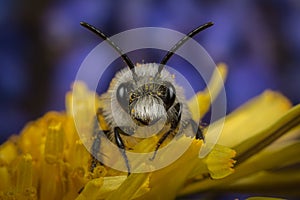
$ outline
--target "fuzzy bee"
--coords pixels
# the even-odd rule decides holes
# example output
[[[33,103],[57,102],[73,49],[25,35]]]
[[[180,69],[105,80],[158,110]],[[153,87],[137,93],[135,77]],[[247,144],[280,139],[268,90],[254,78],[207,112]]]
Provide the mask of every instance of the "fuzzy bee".
[[[183,132],[186,127],[191,126],[194,136],[198,139],[204,139],[202,131],[198,124],[191,119],[191,115],[186,103],[187,102],[183,94],[183,90],[175,81],[171,73],[164,67],[175,51],[189,39],[205,29],[213,25],[213,23],[209,22],[200,26],[189,33],[174,45],[167,53],[159,64],[151,63],[134,65],[127,55],[102,32],[93,26],[85,22],[81,22],[81,25],[99,36],[118,52],[128,68],[125,68],[118,72],[113,79],[107,92],[100,96],[101,100],[104,104],[104,107],[98,110],[97,116],[103,116],[110,130],[101,130],[98,126],[98,117],[95,117],[94,130],[95,139],[91,148],[92,154],[100,151],[101,139],[100,135],[103,134],[117,146],[120,150],[124,159],[129,175],[130,173],[130,165],[126,153],[127,146],[124,140],[129,137],[135,137],[136,133],[141,132],[145,133],[163,130],[157,143],[152,159],[154,159],[159,148],[168,137],[173,137],[178,134]],[[99,161],[94,157],[89,170],[92,171]]]

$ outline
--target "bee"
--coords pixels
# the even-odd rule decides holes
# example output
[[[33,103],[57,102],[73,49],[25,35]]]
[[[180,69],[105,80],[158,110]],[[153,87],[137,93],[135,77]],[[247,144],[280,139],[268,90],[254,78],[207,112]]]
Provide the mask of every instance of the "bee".
[[[104,104],[103,108],[98,109],[94,122],[94,133],[95,139],[91,148],[92,155],[96,155],[100,151],[101,141],[100,135],[104,135],[119,148],[127,168],[128,174],[131,172],[130,165],[126,152],[127,147],[124,138],[133,137],[139,132],[146,132],[141,130],[151,129],[151,131],[164,130],[155,147],[154,155],[149,159],[154,159],[158,150],[168,137],[172,137],[183,132],[186,127],[191,126],[193,133],[193,137],[200,140],[204,140],[202,128],[191,117],[182,88],[176,83],[173,76],[165,67],[168,61],[183,44],[195,35],[213,25],[212,22],[205,23],[190,32],[180,40],[168,51],[159,64],[155,63],[147,63],[134,65],[127,55],[122,52],[122,50],[101,31],[95,27],[85,22],[80,22],[81,25],[99,36],[111,46],[121,57],[127,67],[116,73],[109,87],[108,91],[99,97]],[[102,130],[99,127],[99,116],[103,116],[105,121],[109,125],[109,130]],[[93,157],[90,167],[91,173],[100,161]]]

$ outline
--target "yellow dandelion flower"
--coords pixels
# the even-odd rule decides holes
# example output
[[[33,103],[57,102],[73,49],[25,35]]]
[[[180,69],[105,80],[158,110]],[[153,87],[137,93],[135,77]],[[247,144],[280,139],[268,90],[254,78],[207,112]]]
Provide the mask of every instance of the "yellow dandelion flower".
[[[227,116],[218,142],[204,158],[199,158],[199,151],[204,145],[203,140],[194,140],[189,137],[183,136],[178,139],[179,145],[190,141],[190,146],[176,161],[164,168],[151,172],[127,174],[105,166],[97,165],[94,170],[90,172],[91,155],[83,144],[92,138],[78,137],[78,131],[90,132],[92,127],[90,122],[95,109],[101,106],[101,102],[95,101],[95,94],[87,89],[83,83],[78,82],[74,84],[73,92],[76,88],[78,98],[74,99],[72,91],[68,93],[66,99],[66,112],[49,112],[38,120],[28,123],[20,134],[12,137],[0,146],[0,199],[62,199],[66,200],[71,199],[83,200],[89,199],[173,199],[177,197],[194,193],[211,195],[228,191],[254,193],[268,196],[272,195],[295,196],[300,195],[297,187],[300,181],[300,169],[296,167],[299,162],[300,144],[299,140],[300,130],[300,106],[292,107],[288,100],[280,94],[272,91],[267,91],[242,106]],[[216,98],[221,86],[220,80],[213,76],[209,85],[212,90],[200,92],[188,103],[194,120],[201,119],[209,109],[210,103]],[[142,149],[151,151],[156,143],[158,137],[150,137],[135,145],[133,151],[138,151]],[[217,72],[225,78],[227,70],[225,64],[220,64]],[[107,126],[103,118],[99,116],[100,125],[103,127]],[[79,117],[80,124],[74,123],[74,114]],[[137,162],[138,166],[144,168],[148,164]],[[162,154],[158,159],[167,159],[167,154]],[[217,128],[218,121],[212,124],[212,129]],[[199,108],[202,113],[194,112]],[[74,102],[77,106],[73,107]]]

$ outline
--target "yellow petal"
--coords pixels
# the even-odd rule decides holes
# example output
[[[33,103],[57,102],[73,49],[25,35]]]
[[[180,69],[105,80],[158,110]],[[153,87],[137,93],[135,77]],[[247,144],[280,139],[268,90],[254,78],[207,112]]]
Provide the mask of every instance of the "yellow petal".
[[[49,164],[54,163],[62,160],[63,156],[64,140],[64,133],[62,127],[62,122],[55,119],[53,119],[49,122],[48,127],[48,131],[46,139],[45,148],[44,155],[45,153],[45,159]]]
[[[87,87],[85,83],[80,81],[78,81],[73,84],[73,90],[67,93],[66,98],[66,104],[67,114],[72,117],[78,133],[82,142],[87,146],[92,146],[93,130],[94,124],[94,120],[97,113],[97,109],[101,107],[101,104],[99,100],[98,96],[94,91],[90,91]],[[108,128],[106,123],[102,120],[101,128]]]
[[[10,141],[8,141],[4,143],[0,146],[0,166],[3,165],[7,165],[11,163],[15,158],[16,160],[17,155],[17,151],[18,151],[16,146],[13,142],[13,141],[8,140]]]
[[[250,147],[254,149],[254,151],[257,146],[258,150],[254,155],[250,153],[248,156],[253,156],[251,157],[247,157],[246,156],[247,160],[241,160],[238,154],[237,158],[237,165],[235,168],[235,172],[229,176],[223,179],[219,180],[213,180],[207,179],[198,181],[186,186],[182,191],[181,194],[185,194],[197,191],[204,191],[209,189],[213,187],[217,190],[219,188],[225,190],[227,185],[231,191],[234,186],[230,187],[230,185],[243,178],[256,173],[264,170],[275,169],[282,167],[286,167],[288,165],[292,165],[299,162],[299,155],[300,153],[299,142],[292,141],[286,142],[284,146],[284,144],[276,145],[277,148],[268,148],[262,149],[259,147],[260,139],[266,137],[274,135],[271,139],[277,139],[284,134],[288,136],[291,132],[295,138],[295,134],[296,135],[300,136],[299,126],[298,126],[300,119],[300,106],[296,106],[288,112],[280,119],[268,128],[262,131],[255,136],[241,143],[241,148],[237,148],[237,152],[244,152],[242,149],[243,145]],[[297,130],[289,130],[294,127]],[[245,148],[245,153],[249,149]],[[248,188],[247,187],[248,191],[252,188]],[[279,132],[279,135],[276,133]],[[264,145],[268,145],[268,143]],[[299,181],[295,179],[293,180]]]
[[[292,198],[299,197],[300,193],[299,189],[300,179],[300,169],[290,169],[292,170],[278,171],[264,171],[258,172],[248,177],[246,177],[236,182],[231,185],[228,185],[224,188],[233,191],[241,192],[258,193],[261,195],[283,196]]]
[[[259,96],[251,100],[230,114],[226,117],[225,122],[222,132],[217,143],[229,147],[234,147],[247,139],[253,137],[261,131],[273,124],[277,120],[284,115],[284,114],[291,106],[291,104],[288,99],[287,99],[279,93],[271,91],[267,91]]]
[[[43,149],[43,145],[42,145],[45,139],[45,130],[44,126],[40,123],[39,122],[41,121],[38,121],[34,122],[28,123],[22,131],[20,137],[19,146],[23,153],[27,153],[31,154],[34,159],[36,159],[40,160]]]
[[[199,162],[202,162],[202,166],[206,164],[198,158],[198,152],[202,144],[202,141],[193,141],[193,142],[187,151],[177,160],[170,165],[166,167],[152,173],[150,181],[150,190],[146,195],[141,197],[140,199],[173,199],[177,196],[178,191],[185,183],[191,172]],[[190,138],[186,138],[182,137],[181,140],[185,140]],[[171,153],[166,155],[172,155]],[[208,172],[208,170],[202,173]]]
[[[32,159],[31,155],[27,154],[24,154],[26,155],[21,156],[19,161],[17,165],[16,164],[15,181],[15,186],[11,194],[14,195],[16,199],[37,199],[37,193],[36,188],[32,186],[33,174],[32,163]]]
[[[9,174],[9,169],[5,166],[0,166],[0,175],[1,179],[0,186],[0,191],[6,191],[12,187],[11,176],[10,172]]]
[[[111,193],[110,194],[107,199],[110,200],[119,200],[121,196],[124,199],[131,199],[136,198],[140,196],[149,191],[147,188],[148,188],[149,178],[150,173],[142,173],[138,174],[131,174],[121,185],[117,190]]]
[[[80,81],[74,82],[74,83],[72,87],[72,91],[68,92],[66,95],[66,103],[65,101],[67,114],[70,116],[74,116],[77,112],[81,112],[82,116],[82,118],[86,117],[90,117],[91,114],[95,113],[95,109],[99,108],[100,106],[98,101],[97,100],[97,96],[94,92],[89,90],[84,82]]]
[[[215,100],[218,95],[220,91],[224,86],[224,82],[226,78],[227,74],[227,67],[224,63],[220,63],[215,70],[207,87],[204,91],[200,92],[198,92],[196,96],[189,100],[188,104],[189,110],[190,110],[192,115],[192,119],[198,122],[208,111],[212,102]]]
[[[230,169],[232,168],[232,162],[230,165],[231,158],[234,154],[234,151],[219,146],[211,153],[213,154],[210,158],[208,155],[207,159],[201,159],[198,157],[198,153],[204,141],[201,140],[192,140],[193,141],[185,153],[170,165],[166,167],[151,173],[150,181],[149,185],[150,191],[143,196],[138,199],[174,199],[180,190],[188,181],[203,175],[210,174],[216,178],[220,178],[224,177],[232,172]],[[192,138],[182,136],[178,141],[183,143]],[[173,155],[171,150],[164,152],[166,155],[163,154],[159,156],[161,157]]]
[[[46,120],[46,138],[44,151],[43,156],[44,154],[44,160],[41,160],[41,176],[40,180],[41,184],[40,193],[40,198],[45,200],[50,199],[60,199],[67,193],[66,180],[67,179],[66,174],[67,166],[64,162],[63,159],[64,137],[64,133],[62,125],[63,121],[63,117],[57,114],[53,114],[50,118]]]
[[[100,189],[103,184],[103,178],[101,177],[102,178],[94,179],[90,181],[85,185],[84,189],[76,199],[77,200],[94,200],[98,199],[97,197],[99,189]]]
[[[27,154],[23,156],[22,157],[17,167],[16,178],[16,192],[18,193],[22,193],[26,191],[26,189],[30,188],[32,185],[32,159],[31,155]]]
[[[0,145],[0,179],[1,177],[0,186],[0,191],[6,191],[12,187],[11,172],[11,167],[14,163],[12,162],[17,159],[18,151],[16,144],[11,139]],[[18,138],[13,138],[16,139]]]
[[[92,180],[88,182],[84,189],[78,197],[77,200],[90,199],[88,200],[99,199],[120,199],[121,196],[123,200],[124,199],[129,199],[136,198],[144,194],[149,191],[148,187],[149,181],[149,174],[133,174],[129,177],[125,176],[120,176],[102,177]]]
[[[66,171],[70,174],[69,175],[67,179],[68,188],[67,193],[65,193],[64,199],[66,200],[70,199],[74,199],[79,196],[79,191],[81,191],[84,187],[88,181],[86,177],[85,176],[85,170],[81,167],[73,168],[72,170],[71,166],[73,165],[70,165],[69,169]]]
[[[233,166],[235,162],[232,158],[235,156],[235,151],[231,149],[219,145],[215,145],[213,149],[209,154],[204,160],[206,161],[211,177],[215,179],[220,179],[225,177],[233,173]]]
[[[293,108],[286,113],[279,120],[275,121],[273,125],[265,128],[265,129],[257,133],[253,136],[237,145],[235,148],[238,154],[237,159],[240,162],[244,162],[242,161],[246,159],[258,152],[272,143],[279,138],[286,134],[292,129],[296,127],[300,124],[300,105],[298,105]],[[300,135],[299,133],[298,136]]]
[[[251,127],[247,127],[249,123],[254,127],[258,127],[253,123],[261,124],[259,130],[264,129],[261,127],[263,123],[255,118],[251,122],[251,116],[249,120],[248,118],[248,114],[253,117],[253,113],[257,114],[256,107],[253,105],[260,105],[259,109],[263,104],[265,107],[264,109],[274,114],[267,119],[267,123],[275,123],[278,118],[284,114],[282,112],[287,110],[290,105],[288,101],[283,97],[277,93],[267,92],[258,98],[251,101],[249,103],[233,113],[229,120],[226,119],[224,130],[221,134],[227,134],[227,137],[235,133],[237,134],[229,138],[224,138],[219,140],[220,143],[224,142],[225,139],[229,144],[231,139],[238,143],[241,143],[249,137],[241,137],[236,140],[240,133],[243,133],[244,131],[243,127],[250,129],[248,135],[252,136],[250,139],[254,136],[253,129],[251,133]],[[261,170],[259,163],[252,163],[252,165],[246,165],[246,169],[240,168],[244,165],[241,165],[235,168],[235,173],[223,179],[214,181],[207,179],[201,181],[195,182],[191,184],[186,186],[181,192],[181,194],[185,194],[197,191],[204,191],[211,187],[215,187],[219,185],[231,183],[240,178],[247,175],[252,173],[257,170]],[[296,111],[292,112],[287,116],[297,116]],[[246,123],[247,119],[249,122],[246,127],[246,125],[240,123],[242,122]],[[232,127],[237,129],[236,130],[232,130],[231,126]],[[263,112],[260,116],[265,114]],[[259,132],[255,134],[260,135]],[[272,108],[268,108],[269,105]],[[247,166],[251,166],[248,169]],[[271,99],[269,98],[271,94]],[[269,126],[265,127],[265,129]],[[292,118],[288,117],[286,118]]]
[[[225,187],[233,188],[237,190],[244,190],[247,188],[248,191],[257,192],[262,192],[263,189],[266,192],[272,192],[278,194],[289,194],[300,182],[299,169],[295,168],[300,162],[299,153],[300,155],[300,141],[294,141],[293,143],[287,144],[278,149],[270,148],[266,149],[252,157],[236,169],[238,170],[242,170],[248,173],[248,176],[243,176],[237,180],[225,186]],[[281,188],[280,190],[272,191],[275,187]],[[297,130],[300,136],[300,129]]]
[[[66,159],[67,159],[69,164],[74,168],[81,168],[84,172],[88,171],[88,167],[89,168],[87,164],[91,158],[91,156],[89,152],[88,152],[86,148],[79,139],[75,141],[74,142],[66,152]]]
[[[104,177],[104,179],[103,186],[99,189],[99,193],[98,196],[104,198],[104,197],[106,198],[111,192],[115,192],[120,186],[127,178],[127,176],[112,176],[110,177]]]

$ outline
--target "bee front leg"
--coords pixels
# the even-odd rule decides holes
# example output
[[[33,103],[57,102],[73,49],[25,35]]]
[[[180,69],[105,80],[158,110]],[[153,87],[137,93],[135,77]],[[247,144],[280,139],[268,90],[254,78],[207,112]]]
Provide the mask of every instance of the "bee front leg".
[[[162,144],[170,134],[175,133],[176,130],[181,119],[182,108],[182,104],[181,103],[177,103],[174,107],[174,108],[176,111],[176,115],[172,121],[171,120],[171,125],[170,130],[163,135],[159,140],[157,144],[153,155],[150,159],[150,160],[154,160],[154,159],[156,155],[158,150]]]
[[[202,140],[200,139],[204,140],[204,137],[202,129],[197,124],[194,120],[190,119],[189,122],[189,123],[191,126],[194,133],[196,133],[196,139]]]
[[[107,130],[102,130],[99,128],[98,119],[95,115],[94,121],[93,134],[94,139],[93,142],[91,149],[91,160],[89,168],[90,173],[91,172],[93,172],[95,167],[96,167],[98,163],[101,165],[103,165],[104,164],[100,162],[98,158],[99,158],[100,149],[101,143],[101,136],[106,135],[110,132]]]
[[[121,137],[120,134],[125,134],[120,127],[115,127],[114,129],[114,133],[115,141],[117,145],[119,148],[120,152],[121,152],[125,162],[127,168],[128,174],[129,176],[130,174],[130,167],[127,155],[126,154],[125,146]]]

